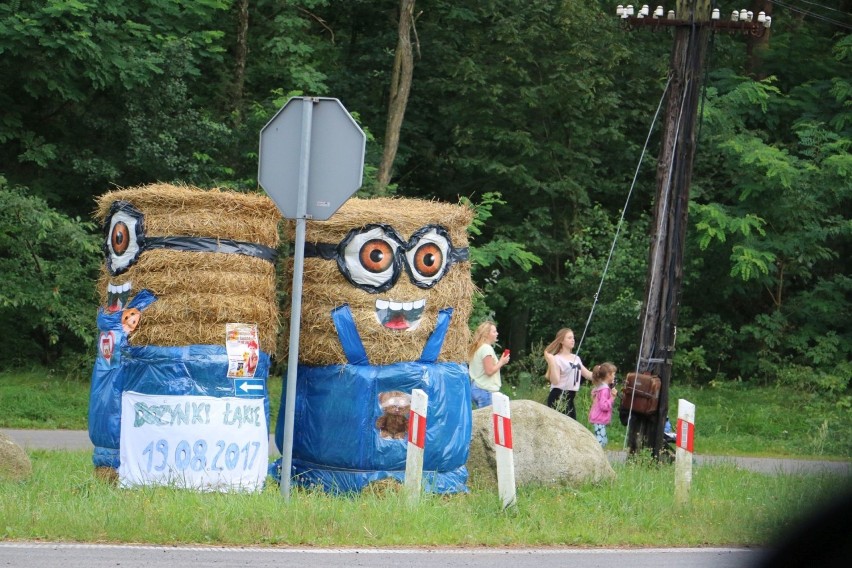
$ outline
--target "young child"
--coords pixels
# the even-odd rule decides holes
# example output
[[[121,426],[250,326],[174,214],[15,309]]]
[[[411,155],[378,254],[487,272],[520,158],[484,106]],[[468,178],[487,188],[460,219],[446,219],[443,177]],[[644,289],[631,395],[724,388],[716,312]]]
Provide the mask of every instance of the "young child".
[[[614,364],[607,362],[594,366],[592,373],[592,397],[593,401],[589,413],[589,422],[593,425],[595,436],[604,449],[608,442],[606,427],[611,422],[612,408],[618,391],[613,385],[617,369]]]

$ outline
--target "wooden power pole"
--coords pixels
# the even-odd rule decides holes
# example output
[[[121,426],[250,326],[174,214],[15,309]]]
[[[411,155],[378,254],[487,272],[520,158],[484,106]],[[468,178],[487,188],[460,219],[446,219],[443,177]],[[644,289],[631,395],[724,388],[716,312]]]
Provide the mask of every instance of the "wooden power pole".
[[[670,82],[656,176],[657,186],[654,221],[646,287],[646,303],[643,309],[638,371],[659,376],[661,383],[658,413],[649,416],[633,414],[628,425],[628,441],[631,452],[644,448],[650,448],[654,457],[659,458],[668,406],[668,396],[676,338],[677,320],[683,272],[683,255],[687,224],[689,194],[696,144],[696,128],[707,51],[710,37],[715,29],[762,36],[768,27],[764,16],[753,17],[744,10],[741,22],[738,13],[736,21],[721,20],[719,10],[711,10],[710,0],[678,0],[674,11],[663,15],[662,7],[657,7],[653,15],[645,5],[635,17],[632,13],[622,16],[630,28],[671,26],[674,33],[670,67]]]

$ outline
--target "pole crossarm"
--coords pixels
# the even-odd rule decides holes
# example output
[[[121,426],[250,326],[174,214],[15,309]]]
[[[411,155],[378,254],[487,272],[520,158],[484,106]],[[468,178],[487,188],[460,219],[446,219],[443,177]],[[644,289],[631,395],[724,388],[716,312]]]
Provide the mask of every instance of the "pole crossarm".
[[[698,20],[649,18],[629,16],[622,19],[627,30],[648,29],[655,31],[672,27],[708,27],[713,30],[735,34],[749,35],[753,37],[762,37],[769,29],[760,22],[711,20],[702,21]]]

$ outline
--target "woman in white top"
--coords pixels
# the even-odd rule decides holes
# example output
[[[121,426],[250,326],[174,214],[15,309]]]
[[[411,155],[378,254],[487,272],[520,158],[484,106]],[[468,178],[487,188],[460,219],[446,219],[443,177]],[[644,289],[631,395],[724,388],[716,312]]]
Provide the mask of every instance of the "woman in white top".
[[[583,364],[579,356],[572,353],[575,343],[574,333],[571,329],[563,328],[556,334],[556,338],[545,349],[544,356],[548,366],[547,375],[551,385],[551,389],[547,401],[549,407],[556,409],[560,401],[564,400],[564,413],[576,420],[575,396],[580,387],[582,378],[591,380],[592,374]]]
[[[493,347],[497,340],[498,334],[496,326],[492,321],[484,321],[475,331],[468,351],[469,359],[469,374],[471,381],[471,398],[476,409],[492,405],[492,392],[498,392],[501,386],[500,369],[510,360],[507,351],[498,359]]]

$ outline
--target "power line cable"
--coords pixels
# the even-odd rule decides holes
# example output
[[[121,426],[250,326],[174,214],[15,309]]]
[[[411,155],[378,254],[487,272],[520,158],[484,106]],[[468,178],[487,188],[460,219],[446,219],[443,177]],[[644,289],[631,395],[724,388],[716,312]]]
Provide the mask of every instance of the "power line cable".
[[[852,25],[829,18],[817,13],[777,0],[768,0],[770,3],[781,7],[792,12],[797,13],[843,28],[852,30]]]
[[[852,13],[843,11],[832,7],[823,5],[813,2],[806,0],[798,0],[801,2],[827,10],[839,13],[843,15],[852,17]]]

